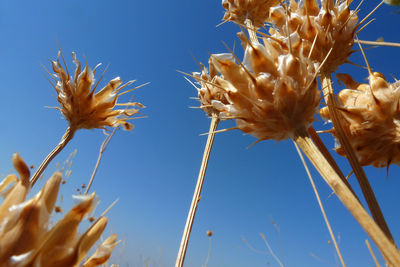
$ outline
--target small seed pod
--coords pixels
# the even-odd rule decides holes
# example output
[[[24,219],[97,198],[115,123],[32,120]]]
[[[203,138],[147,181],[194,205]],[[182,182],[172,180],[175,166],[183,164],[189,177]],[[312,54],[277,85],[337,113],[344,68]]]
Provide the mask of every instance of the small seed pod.
[[[342,125],[351,144],[359,160],[361,165],[371,165],[375,167],[383,167],[388,166],[392,163],[400,165],[400,82],[388,83],[382,74],[376,72],[369,75],[369,84],[360,84],[354,81],[349,74],[337,74],[338,78],[345,84],[348,89],[342,90],[337,97],[340,110],[343,118]],[[345,156],[343,148],[338,144],[335,149],[340,155]],[[330,119],[329,114],[324,111],[328,108],[324,107],[320,112],[323,117]],[[334,129],[332,134],[336,135]]]
[[[295,136],[297,130],[307,128],[314,120],[314,115],[320,100],[320,95],[315,78],[314,64],[309,60],[301,55],[297,57],[289,53],[274,42],[264,39],[264,44],[251,44],[243,38],[245,50],[244,63],[237,64],[233,59],[219,55],[212,55],[212,62],[223,77],[219,82],[226,92],[228,104],[213,100],[213,105],[223,113],[236,119],[237,127],[261,140],[271,139],[278,140],[287,139]]]
[[[225,90],[220,86],[220,80],[223,79],[218,74],[212,61],[210,57],[209,62],[209,70],[202,65],[202,73],[193,73],[193,75],[197,81],[201,88],[196,87],[198,91],[198,96],[201,104],[201,108],[209,117],[218,116],[221,120],[224,117],[220,117],[220,112],[213,106],[212,101],[218,101],[225,104],[228,104],[225,94]]]
[[[311,50],[313,48],[310,58],[313,62],[320,64],[322,63],[330,50],[332,50],[325,63],[321,68],[319,72],[328,74],[333,72],[341,65],[347,62],[352,50],[358,18],[354,11],[350,11],[348,4],[349,1],[340,1],[326,0],[322,2],[320,7],[316,0],[306,0],[299,2],[291,1],[287,12],[283,6],[271,7],[270,14],[270,19],[277,28],[270,28],[270,34],[277,39],[287,43],[288,32],[295,36],[291,37],[293,53],[297,55],[301,52],[304,56],[308,57]],[[315,39],[314,48],[313,45]]]
[[[226,11],[223,20],[228,21],[232,21],[241,25],[245,24],[246,19],[250,20],[254,27],[258,28],[263,27],[265,22],[268,20],[270,8],[279,4],[281,2],[278,0],[223,0],[222,5]]]

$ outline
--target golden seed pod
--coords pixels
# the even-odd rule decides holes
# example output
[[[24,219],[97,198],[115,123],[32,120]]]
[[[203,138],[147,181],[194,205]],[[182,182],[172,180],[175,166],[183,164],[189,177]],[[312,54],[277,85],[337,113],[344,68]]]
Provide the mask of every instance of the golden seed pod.
[[[63,69],[58,57],[57,61],[52,61],[53,70],[56,74],[57,82],[55,88],[58,94],[57,98],[61,106],[58,108],[68,121],[72,129],[79,129],[84,128],[86,129],[112,127],[122,126],[129,131],[134,126],[126,121],[130,119],[128,118],[139,112],[138,110],[131,107],[145,107],[136,102],[117,104],[118,97],[132,90],[120,92],[126,87],[132,84],[135,81],[130,81],[122,86],[122,82],[119,77],[115,78],[99,91],[95,94],[96,86],[94,76],[97,68],[100,64],[95,67],[93,71],[86,65],[81,71],[81,64],[77,59],[75,53],[72,53],[74,63],[76,64],[76,69],[72,78],[67,71]],[[125,109],[113,109],[116,105],[125,106]]]
[[[376,72],[369,75],[369,84],[360,84],[354,81],[349,74],[337,74],[338,78],[345,84],[348,89],[344,89],[338,94],[337,98],[341,113],[343,118],[342,125],[351,144],[358,157],[361,165],[371,165],[375,167],[383,167],[388,166],[392,163],[400,165],[400,82],[388,83],[382,74]],[[343,148],[338,144],[335,149],[340,155],[345,156]],[[328,108],[323,108],[320,113],[326,118],[330,119],[329,114],[324,111]],[[336,135],[334,129],[332,134]]]
[[[4,192],[10,185],[12,189],[6,194],[6,198],[0,206],[0,258],[1,266],[12,267],[18,266],[22,267],[33,266],[48,267],[55,266],[64,267],[76,266],[83,260],[89,250],[100,237],[107,223],[107,218],[102,217],[97,221],[82,235],[78,235],[78,226],[83,219],[95,206],[95,193],[81,197],[81,202],[75,206],[60,220],[53,227],[50,222],[51,215],[55,207],[62,178],[62,174],[57,172],[48,180],[40,191],[33,198],[24,201],[29,190],[29,176],[26,172],[26,165],[17,153],[13,157],[14,166],[22,174],[20,179],[14,175],[7,176],[0,184],[0,190]],[[98,263],[94,262],[91,266],[97,266],[107,261],[113,249],[108,249],[108,258]],[[113,247],[116,244],[114,235]],[[100,246],[104,248],[108,243]],[[13,181],[15,185],[11,186]]]
[[[236,118],[237,128],[256,137],[260,140],[271,139],[278,140],[287,139],[293,137],[296,131],[308,127],[314,120],[314,116],[320,100],[320,95],[315,78],[314,64],[308,59],[301,55],[298,57],[288,53],[278,45],[264,38],[264,45],[251,43],[242,37],[244,42],[245,52],[243,63],[237,64],[231,57],[220,55],[212,55],[212,61],[218,71],[224,79],[218,80],[226,92],[229,105],[216,100],[212,104],[226,116]]]
[[[223,20],[228,21],[232,21],[241,25],[245,24],[246,19],[249,19],[256,28],[263,27],[265,22],[268,20],[270,8],[279,4],[281,0],[223,0],[222,5],[226,11],[224,15]]]
[[[200,85],[200,89],[196,87],[198,91],[198,96],[201,104],[200,108],[210,117],[217,116],[221,119],[224,119],[218,115],[221,113],[213,106],[213,101],[218,101],[225,104],[228,104],[225,94],[225,90],[221,87],[219,81],[224,78],[219,76],[213,63],[210,57],[209,62],[209,70],[203,65],[201,65],[202,69],[202,73],[193,73],[193,77],[198,81],[196,82]]]
[[[313,48],[310,58],[313,62],[320,64],[324,61],[329,51],[332,50],[325,63],[321,68],[319,72],[328,74],[333,72],[341,65],[348,62],[348,58],[351,54],[358,20],[357,14],[350,10],[348,4],[349,1],[340,1],[326,0],[322,2],[320,7],[316,0],[305,0],[298,3],[294,1],[290,1],[289,10],[289,17],[284,7],[280,6],[271,8],[270,13],[270,19],[277,28],[270,28],[270,34],[274,37],[286,43],[289,31],[291,34],[291,44],[293,53],[297,55],[301,52],[304,56],[308,57],[311,50]],[[288,32],[287,25],[290,27]],[[313,45],[315,39],[314,48]]]
[[[117,242],[117,236],[114,234],[109,237],[98,247],[96,251],[82,266],[83,267],[92,267],[101,265],[107,262],[111,255],[114,248],[119,242]]]

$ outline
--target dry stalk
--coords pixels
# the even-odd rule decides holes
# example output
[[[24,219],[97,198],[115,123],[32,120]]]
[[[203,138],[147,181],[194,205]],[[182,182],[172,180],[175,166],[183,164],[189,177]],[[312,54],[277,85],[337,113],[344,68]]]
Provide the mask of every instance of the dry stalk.
[[[102,143],[100,147],[99,154],[97,160],[90,179],[88,183],[87,187],[84,193],[84,194],[88,194],[88,193],[93,182],[99,166],[102,156],[108,145],[111,139],[117,130],[119,128],[114,128],[112,132],[108,135],[106,137]]]
[[[396,47],[400,47],[400,43],[389,42],[379,41],[371,41],[361,40],[357,40],[355,41],[361,44],[371,45],[384,46]]]
[[[376,257],[369,243],[368,239],[366,239],[365,242],[372,257],[376,265],[376,267],[380,267],[380,265],[376,258]]]
[[[336,101],[333,90],[331,78],[330,74],[321,74],[322,86],[322,91],[331,116],[331,119],[336,133],[340,143],[344,149],[347,158],[356,176],[361,189],[370,211],[374,219],[379,226],[391,241],[395,244],[393,237],[386,222],[384,217],[371,186],[358,160],[342,126],[340,121],[342,120],[341,114],[337,111],[336,106]]]
[[[209,132],[205,148],[196,186],[194,192],[193,197],[188,215],[181,242],[176,262],[175,267],[182,267],[184,263],[186,253],[191,231],[193,224],[199,201],[201,197],[201,191],[203,186],[204,180],[209,158],[215,135],[216,130],[219,122],[219,118],[217,116],[213,116],[211,120]]]
[[[302,129],[297,131],[294,140],[297,144],[307,156],[326,182],[362,227],[375,243],[385,258],[391,266],[400,266],[400,254],[393,242],[388,237],[370,216],[355,196],[338,175],[312,141],[309,136],[306,130]]]
[[[76,130],[72,127],[68,127],[61,140],[57,146],[53,149],[43,161],[36,171],[33,175],[30,181],[31,185],[32,188],[33,186],[39,178],[48,165],[52,160],[68,143],[73,137]]]
[[[334,234],[333,233],[331,226],[326,214],[324,207],[322,203],[317,189],[313,179],[307,165],[301,152],[297,144],[294,142],[297,151],[306,171],[311,184],[313,188],[315,194],[322,213],[324,219],[330,235],[332,239],[334,246],[340,261],[343,267],[347,266],[345,265],[344,261],[339,248]]]

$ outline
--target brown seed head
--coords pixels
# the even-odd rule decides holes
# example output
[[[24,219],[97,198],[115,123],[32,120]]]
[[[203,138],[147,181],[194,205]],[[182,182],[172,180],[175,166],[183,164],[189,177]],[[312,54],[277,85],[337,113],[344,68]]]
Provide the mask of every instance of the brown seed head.
[[[251,134],[261,140],[269,139],[280,140],[293,137],[296,131],[302,128],[307,128],[314,121],[313,117],[320,100],[320,95],[315,78],[314,64],[309,60],[301,55],[295,56],[264,38],[264,44],[244,43],[245,51],[244,63],[238,64],[232,59],[226,56],[216,55],[211,56],[213,63],[224,78],[224,80],[219,81],[225,90],[229,104],[214,101],[213,105],[222,113],[235,118],[237,125],[243,132]]]
[[[198,89],[198,96],[200,100],[201,105],[201,109],[210,117],[215,116],[219,116],[220,112],[213,106],[213,101],[218,101],[225,104],[228,104],[225,94],[225,90],[220,86],[220,82],[223,78],[219,76],[213,63],[210,57],[209,61],[209,71],[202,65],[202,73],[192,73],[200,86]]]
[[[55,87],[58,95],[57,98],[61,107],[58,108],[68,121],[71,128],[76,129],[86,128],[85,129],[112,127],[122,126],[127,130],[133,129],[133,125],[127,122],[128,118],[139,112],[138,110],[131,107],[144,107],[140,103],[134,102],[119,104],[127,107],[124,109],[113,109],[117,104],[118,97],[127,91],[120,93],[125,87],[133,83],[133,80],[123,85],[119,77],[115,78],[99,91],[95,93],[96,86],[94,76],[96,70],[99,65],[98,64],[92,72],[87,63],[82,72],[81,65],[73,52],[73,60],[76,66],[74,77],[69,76],[60,63],[59,59],[52,61],[53,70],[56,74],[55,77],[59,79]]]
[[[270,8],[279,4],[281,2],[278,0],[223,0],[222,3],[223,6],[226,11],[223,20],[228,21],[232,21],[241,25],[245,24],[245,20],[249,19],[256,28],[263,27],[265,22],[268,20]]]
[[[358,157],[361,165],[371,165],[377,167],[383,167],[388,166],[392,163],[400,165],[400,82],[388,83],[382,74],[375,72],[370,75],[369,80],[369,84],[362,84],[356,83],[348,74],[337,74],[338,78],[345,84],[348,89],[342,90],[337,97],[343,119],[342,125],[352,146]],[[345,156],[342,148],[339,144],[335,149],[340,155]],[[324,113],[325,107],[321,111],[321,115],[329,119],[329,114]]]
[[[297,56],[300,52],[307,58],[310,52],[315,38],[316,38],[315,44],[310,57],[313,62],[321,64],[332,47],[332,51],[320,71],[322,73],[332,73],[341,65],[347,62],[352,50],[358,18],[354,11],[350,11],[349,7],[347,3],[352,1],[336,1],[330,0],[322,1],[320,6],[316,0],[305,0],[300,4],[294,1],[290,1],[289,10],[289,15],[287,15],[285,8],[281,6],[271,8],[270,14],[270,18],[277,28],[270,28],[270,34],[274,37],[287,43],[288,32],[291,34],[292,50]]]

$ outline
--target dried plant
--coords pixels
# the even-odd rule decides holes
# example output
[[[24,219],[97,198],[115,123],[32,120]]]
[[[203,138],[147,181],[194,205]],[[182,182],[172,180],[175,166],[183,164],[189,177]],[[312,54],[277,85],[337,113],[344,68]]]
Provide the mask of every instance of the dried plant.
[[[342,124],[353,148],[357,155],[361,165],[371,165],[377,167],[388,167],[391,163],[400,164],[400,131],[399,127],[400,109],[400,82],[388,83],[381,73],[375,72],[370,74],[369,79],[369,84],[361,84],[354,81],[350,75],[346,74],[338,74],[337,77],[345,84],[347,89],[343,89],[337,96],[339,107],[342,114],[343,120]],[[325,118],[330,119],[329,112],[325,106],[320,112]],[[345,155],[342,147],[337,143],[336,151],[343,156]],[[336,131],[332,129],[334,136]]]
[[[210,55],[210,75],[203,70],[203,75],[193,76],[208,93],[198,97],[203,102],[201,107],[209,115],[211,111],[222,119],[235,119],[238,129],[255,136],[259,141],[268,139],[281,140],[291,138],[305,153],[324,179],[376,244],[387,262],[391,266],[400,266],[400,256],[370,185],[352,149],[352,142],[357,145],[353,148],[363,152],[358,154],[362,164],[368,163],[377,166],[383,166],[396,161],[397,147],[388,145],[389,142],[395,143],[396,122],[394,118],[398,108],[397,82],[390,86],[380,74],[370,74],[370,85],[359,85],[352,81],[348,87],[352,90],[345,90],[338,94],[338,104],[332,88],[331,75],[341,64],[349,62],[348,57],[354,52],[353,45],[357,39],[356,34],[367,25],[361,26],[379,6],[359,22],[357,15],[359,9],[351,10],[349,6],[352,1],[339,1],[327,0],[319,2],[315,0],[296,1],[292,0],[279,3],[272,1],[223,1],[223,6],[226,10],[224,21],[233,21],[248,30],[248,38],[243,32],[239,33],[245,53],[242,62],[231,50],[229,54]],[[320,103],[321,90],[327,106],[320,112],[333,121],[334,131],[340,142],[339,152],[344,151],[357,177],[373,217],[369,215],[360,202],[339,168],[311,126],[315,118],[316,109]],[[382,140],[375,142],[372,147],[367,144],[381,138],[377,130],[384,127],[387,135]],[[376,155],[374,164],[371,160],[371,152],[379,147],[383,147],[380,152],[387,157]],[[255,30],[263,26],[265,22],[270,24],[268,35]],[[180,249],[175,267],[182,267],[184,258]],[[321,78],[322,89],[318,90],[316,79],[317,75]],[[342,265],[345,266],[337,246],[336,247]],[[257,33],[264,35],[261,44]],[[342,75],[345,83],[351,80],[346,76]],[[189,238],[185,230],[184,238]],[[212,93],[210,88],[219,93]]]
[[[13,157],[13,164],[20,177],[13,175],[7,176],[0,185],[7,185],[1,189],[5,191],[5,200],[0,207],[0,261],[3,266],[42,266],[76,266],[83,260],[90,249],[101,235],[107,223],[107,219],[103,215],[96,221],[82,234],[78,235],[78,225],[95,206],[95,194],[80,196],[80,203],[73,207],[65,216],[52,226],[50,222],[50,217],[54,210],[62,177],[61,173],[55,173],[32,199],[25,200],[29,189],[29,169],[20,156],[16,153]],[[103,256],[111,254],[113,246],[116,242],[114,234],[110,240],[99,247],[108,246],[108,250],[104,251]],[[104,257],[103,261],[92,261],[92,265],[86,266],[97,266],[105,262],[108,258]],[[13,186],[9,181],[14,180]],[[100,258],[94,254],[93,258]]]
[[[73,78],[69,73],[64,61],[64,68],[59,61],[60,56],[64,59],[60,51],[56,61],[52,61],[52,67],[55,74],[50,76],[56,81],[56,85],[52,84],[58,94],[57,97],[61,107],[56,107],[64,116],[68,122],[69,126],[66,131],[60,142],[46,158],[38,168],[30,180],[33,185],[43,172],[52,159],[60,152],[73,137],[76,131],[80,129],[91,129],[95,128],[106,129],[106,127],[115,127],[122,126],[127,130],[131,130],[134,126],[127,122],[134,115],[138,113],[138,109],[133,107],[144,108],[144,106],[138,102],[116,103],[120,96],[140,87],[136,87],[128,90],[121,91],[131,84],[135,81],[130,81],[122,85],[121,79],[117,77],[112,80],[100,90],[96,94],[95,91],[104,73],[96,84],[94,76],[99,64],[92,71],[87,64],[82,71],[81,64],[77,59],[75,53],[71,53],[76,67]],[[124,106],[124,109],[113,109],[117,106]]]

